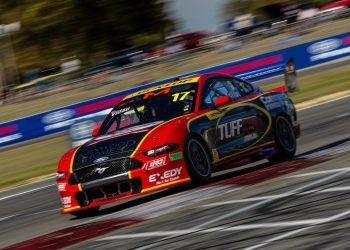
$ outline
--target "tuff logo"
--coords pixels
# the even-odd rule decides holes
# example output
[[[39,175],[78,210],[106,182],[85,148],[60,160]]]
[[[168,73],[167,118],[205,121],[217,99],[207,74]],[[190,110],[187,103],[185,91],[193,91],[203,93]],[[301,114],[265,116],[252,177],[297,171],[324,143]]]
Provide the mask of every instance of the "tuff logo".
[[[240,135],[242,126],[242,119],[237,119],[239,120],[235,120],[228,123],[225,123],[218,125],[218,127],[220,131],[220,140],[228,139],[236,136]]]

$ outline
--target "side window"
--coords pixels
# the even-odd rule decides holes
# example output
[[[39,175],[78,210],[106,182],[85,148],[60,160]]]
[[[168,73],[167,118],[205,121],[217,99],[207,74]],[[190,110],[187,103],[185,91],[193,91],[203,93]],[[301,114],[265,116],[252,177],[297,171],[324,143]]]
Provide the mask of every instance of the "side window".
[[[139,118],[134,110],[133,110],[126,112],[122,114],[121,114],[120,118],[119,129],[121,129],[123,128],[140,122],[140,118]]]
[[[242,94],[244,96],[249,94],[253,92],[254,89],[253,88],[250,84],[243,81],[242,80],[233,78],[233,79],[230,80],[233,82],[233,83],[239,90]]]
[[[237,88],[232,82],[231,79],[212,79],[208,84],[208,86],[205,91],[201,105],[202,108],[212,107],[214,102],[217,97],[222,96],[230,96],[232,100],[235,100],[241,98],[242,96],[240,92]]]

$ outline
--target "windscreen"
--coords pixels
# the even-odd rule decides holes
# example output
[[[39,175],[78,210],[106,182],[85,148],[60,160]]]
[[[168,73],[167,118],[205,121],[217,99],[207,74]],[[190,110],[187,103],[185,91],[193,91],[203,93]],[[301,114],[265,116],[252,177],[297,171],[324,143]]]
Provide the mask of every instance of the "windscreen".
[[[132,128],[137,126],[155,122],[166,121],[173,118],[193,112],[197,88],[197,83],[189,83],[191,84],[186,84],[169,87],[153,91],[154,92],[147,92],[123,101],[115,107],[107,117],[103,123],[100,130],[99,135],[109,134],[128,128]]]

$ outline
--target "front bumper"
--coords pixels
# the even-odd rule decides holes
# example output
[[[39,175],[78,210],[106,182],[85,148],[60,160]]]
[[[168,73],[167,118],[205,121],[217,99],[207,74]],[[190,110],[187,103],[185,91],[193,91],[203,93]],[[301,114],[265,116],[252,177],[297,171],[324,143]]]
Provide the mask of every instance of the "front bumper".
[[[61,198],[63,209],[62,213],[69,213],[102,205],[120,200],[137,196],[141,194],[150,192],[182,184],[191,181],[183,158],[172,160],[170,159],[169,155],[149,158],[139,154],[138,160],[143,162],[143,166],[139,169],[131,170],[126,173],[120,174],[97,180],[90,181],[85,183],[69,184],[68,181],[59,181],[57,184]],[[166,160],[163,165],[153,169],[148,169],[149,163],[166,156]]]

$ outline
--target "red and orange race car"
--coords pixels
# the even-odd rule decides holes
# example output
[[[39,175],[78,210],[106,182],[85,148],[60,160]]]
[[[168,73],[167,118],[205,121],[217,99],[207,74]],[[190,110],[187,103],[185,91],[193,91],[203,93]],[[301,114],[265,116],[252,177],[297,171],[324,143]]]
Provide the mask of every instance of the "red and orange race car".
[[[93,131],[94,138],[83,145],[67,152],[60,161],[57,172],[57,185],[63,207],[63,213],[70,213],[77,216],[82,216],[95,213],[101,205],[123,199],[190,182],[201,182],[210,180],[212,172],[241,165],[265,158],[275,162],[293,157],[296,151],[296,139],[300,133],[294,104],[284,92],[266,92],[243,80],[227,75],[212,73],[174,81],[133,93],[127,96],[113,108],[100,127]]]

